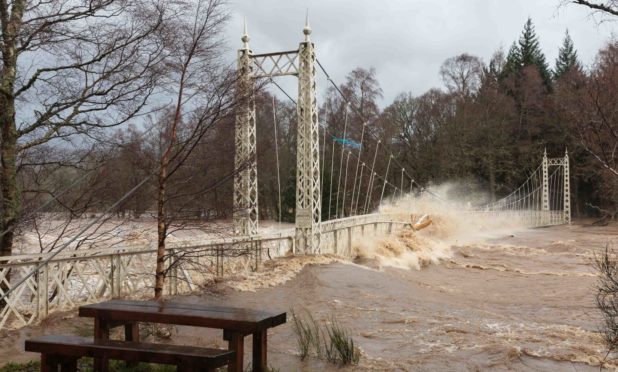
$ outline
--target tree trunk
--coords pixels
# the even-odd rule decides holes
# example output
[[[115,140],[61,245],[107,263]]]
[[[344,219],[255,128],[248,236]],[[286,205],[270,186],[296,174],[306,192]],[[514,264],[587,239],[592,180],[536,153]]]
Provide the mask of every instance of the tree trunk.
[[[2,165],[0,172],[0,181],[2,193],[2,210],[0,213],[0,229],[2,232],[2,237],[0,237],[0,256],[10,256],[13,252],[13,243],[14,229],[21,208],[19,188],[17,184],[16,152],[17,146],[17,130],[15,126],[15,113],[12,102],[8,105],[3,106],[10,112],[3,113],[0,119],[0,124],[2,128],[2,142],[0,145],[0,161]]]
[[[17,136],[15,122],[14,101],[1,106],[2,113],[0,117],[0,125],[2,129],[2,140],[0,146],[0,160],[2,167],[0,170],[0,186],[2,194],[2,208],[0,212],[0,228],[2,235],[0,238],[0,256],[10,256],[12,253],[14,233],[14,229],[20,209],[20,202],[16,170],[16,148]]]
[[[173,149],[176,143],[177,130],[181,117],[182,100],[184,88],[184,78],[186,70],[186,64],[181,75],[181,80],[174,117],[170,132],[170,141],[166,150],[162,155],[159,172],[157,223],[158,242],[157,251],[157,259],[155,275],[155,299],[158,300],[162,298],[163,294],[163,288],[166,274],[165,261],[165,254],[166,238],[168,223],[166,220],[166,189],[168,178],[168,169]]]
[[[163,158],[159,174],[158,200],[157,219],[157,257],[155,275],[155,299],[160,300],[163,295],[163,290],[165,278],[165,252],[166,242],[167,224],[165,218],[166,179],[168,162],[166,153]]]
[[[8,7],[6,3],[1,4],[3,17],[2,33],[3,45],[3,58],[0,70],[0,131],[2,136],[0,144],[0,162],[2,167],[0,171],[0,190],[2,194],[2,203],[0,215],[0,256],[11,256],[13,251],[14,230],[21,207],[20,202],[20,195],[17,183],[17,171],[16,164],[18,135],[15,120],[15,103],[14,90],[17,66],[16,41],[20,31],[23,14],[27,4],[25,0],[18,0],[13,3],[10,16],[8,16]],[[4,292],[9,288],[10,272],[5,275],[5,280],[0,285],[0,289]],[[4,308],[4,303],[0,301],[0,309]]]
[[[2,206],[0,212],[0,256],[11,256],[13,252],[14,229],[17,222],[17,218],[20,212],[20,200],[16,177],[16,133],[14,103],[13,99],[4,99],[0,108],[0,123],[2,136],[2,140],[0,146],[0,160],[1,164],[0,175],[0,181],[2,196]],[[5,294],[10,287],[11,272],[10,270],[4,274],[4,280],[0,282],[0,292]],[[0,301],[0,311],[4,308],[6,303],[5,301]],[[0,263],[5,262],[0,259]]]

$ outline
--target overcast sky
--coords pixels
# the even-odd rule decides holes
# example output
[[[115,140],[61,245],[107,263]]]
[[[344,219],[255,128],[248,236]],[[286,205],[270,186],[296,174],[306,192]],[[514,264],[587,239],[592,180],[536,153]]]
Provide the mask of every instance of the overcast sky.
[[[518,39],[527,17],[532,17],[543,49],[552,68],[559,48],[568,27],[583,65],[593,64],[597,50],[618,31],[618,22],[599,23],[587,9],[573,5],[559,7],[560,0],[320,0],[231,0],[232,17],[226,31],[230,59],[235,58],[235,50],[241,46],[240,38],[242,31],[243,16],[247,18],[251,49],[256,53],[261,53],[296,49],[303,38],[302,31],[307,7],[318,59],[323,63],[335,82],[341,85],[347,73],[356,67],[375,67],[384,95],[383,105],[389,103],[398,93],[411,91],[416,96],[431,88],[443,86],[438,71],[445,58],[466,52],[480,57],[487,62],[494,51],[502,46],[506,51],[514,40]],[[296,82],[289,78],[281,83],[290,94],[296,96]],[[318,82],[320,94],[324,91],[326,81],[321,78]]]

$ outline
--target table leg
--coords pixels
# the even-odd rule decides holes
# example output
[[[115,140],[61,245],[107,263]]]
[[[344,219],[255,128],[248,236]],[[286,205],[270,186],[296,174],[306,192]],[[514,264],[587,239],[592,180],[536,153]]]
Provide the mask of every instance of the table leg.
[[[95,317],[95,324],[94,337],[95,341],[98,340],[109,340],[109,336],[110,330],[109,324],[106,320],[102,320]],[[103,358],[94,358],[94,371],[99,372],[108,372],[108,360]]]
[[[131,341],[138,342],[140,341],[139,336],[139,327],[137,322],[133,323],[129,323],[125,324],[125,341]]]
[[[252,363],[254,372],[263,372],[267,371],[268,366],[267,357],[267,329],[262,331],[256,332],[253,335],[253,356]]]
[[[128,323],[124,325],[125,333],[125,341],[138,342],[140,341],[139,332],[139,325],[136,321],[132,323]],[[129,367],[135,367],[140,363],[136,362],[126,362],[126,366]]]
[[[61,362],[61,372],[76,372],[77,370],[77,359],[73,358],[67,358]]]
[[[41,372],[57,372],[60,365],[60,372],[77,372],[77,358],[71,357],[58,356],[46,354],[41,354],[41,366],[40,368]]]
[[[232,362],[228,366],[228,372],[242,372],[244,364],[244,334],[237,332],[232,332],[224,330],[224,340],[228,341],[228,350],[232,350],[236,352],[236,354]]]
[[[50,355],[42,354],[41,355],[41,369],[40,367],[41,372],[56,372],[58,369],[58,363],[57,359]]]

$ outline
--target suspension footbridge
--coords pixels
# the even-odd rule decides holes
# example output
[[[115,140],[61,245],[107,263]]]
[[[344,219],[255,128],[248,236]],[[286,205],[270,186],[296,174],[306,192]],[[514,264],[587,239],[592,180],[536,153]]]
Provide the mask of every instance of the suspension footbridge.
[[[263,260],[293,254],[334,254],[348,257],[353,255],[353,241],[366,235],[390,234],[410,224],[410,214],[424,212],[414,211],[401,215],[373,212],[387,200],[393,200],[417,192],[430,192],[417,183],[386,144],[379,140],[364,120],[359,128],[353,128],[348,118],[351,112],[363,118],[358,102],[352,102],[346,97],[317,58],[308,21],[303,29],[304,39],[295,50],[258,54],[251,52],[246,26],[242,38],[243,46],[238,52],[238,85],[242,98],[235,122],[235,170],[233,197],[233,234],[204,241],[179,243],[168,246],[166,258],[170,264],[166,282],[169,295],[193,291],[213,278],[235,272],[256,270]],[[0,308],[0,330],[25,326],[44,318],[53,310],[73,308],[80,304],[120,296],[149,296],[154,283],[153,269],[156,257],[156,248],[151,246],[123,246],[121,247],[59,251],[51,253],[3,257],[0,269],[0,296],[5,303]],[[297,116],[296,141],[295,220],[293,228],[264,232],[259,229],[258,176],[256,136],[256,101],[254,95],[257,81],[266,79],[280,89],[274,78],[290,76],[298,79],[298,98],[294,99],[283,91],[296,104]],[[531,227],[571,223],[568,153],[559,158],[549,158],[545,152],[539,165],[515,191],[500,200],[462,212],[506,216]],[[344,102],[344,124],[341,133],[335,133],[326,125],[320,125],[316,92],[316,73],[322,72]]]

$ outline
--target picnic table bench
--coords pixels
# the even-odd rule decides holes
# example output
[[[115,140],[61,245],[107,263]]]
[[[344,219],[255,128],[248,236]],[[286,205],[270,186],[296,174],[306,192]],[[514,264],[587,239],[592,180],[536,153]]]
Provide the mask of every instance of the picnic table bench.
[[[41,371],[48,372],[56,372],[59,364],[62,372],[75,372],[77,368],[77,359],[86,356],[100,359],[105,358],[121,360],[132,362],[143,362],[176,365],[179,371],[213,371],[217,368],[228,365],[233,359],[235,355],[233,351],[186,346],[106,340],[95,340],[83,337],[46,335],[25,342],[25,351],[42,353]],[[99,366],[98,369],[106,369]]]
[[[193,350],[197,348],[177,346],[176,354],[182,354],[193,362],[191,355],[209,355],[211,359],[200,362],[204,369],[215,368],[222,362],[228,364],[228,371],[242,371],[244,356],[244,338],[251,334],[253,338],[253,353],[252,364],[254,371],[265,371],[267,367],[267,329],[286,323],[286,312],[278,313],[238,308],[174,302],[112,300],[79,307],[79,316],[94,318],[94,339],[78,340],[74,338],[55,341],[67,343],[86,345],[71,355],[81,352],[89,352],[85,356],[95,357],[95,369],[105,371],[107,367],[107,359],[117,359],[131,361],[143,361],[157,363],[167,363],[160,358],[166,358],[175,351],[165,348],[170,345],[139,343],[139,323],[143,322],[223,329],[223,337],[228,343],[228,351],[212,349]],[[60,358],[59,364],[65,363],[71,371],[70,359],[63,362],[62,348],[52,347],[53,340],[39,338],[27,342],[28,351],[37,351],[42,353],[42,360],[46,357],[56,363],[56,359]],[[125,341],[109,341],[110,329],[123,326]],[[133,351],[133,357],[118,358],[124,355],[116,349],[124,347]],[[145,350],[153,350],[165,355],[146,355]],[[168,364],[182,365],[177,361],[173,361]],[[45,349],[54,351],[46,354]]]

